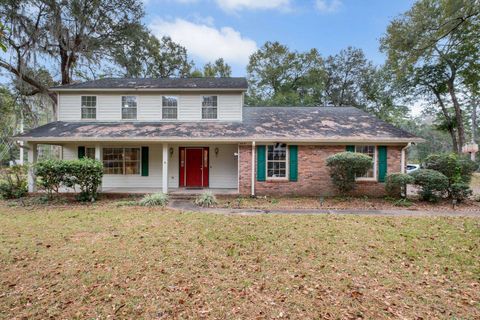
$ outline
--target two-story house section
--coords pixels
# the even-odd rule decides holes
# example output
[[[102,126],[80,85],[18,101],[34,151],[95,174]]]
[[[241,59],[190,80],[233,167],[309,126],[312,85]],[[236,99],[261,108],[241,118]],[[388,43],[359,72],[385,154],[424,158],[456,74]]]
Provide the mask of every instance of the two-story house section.
[[[38,144],[61,145],[64,160],[88,157],[100,160],[104,167],[102,192],[180,192],[191,189],[210,189],[217,193],[263,194],[329,195],[335,193],[325,162],[329,156],[346,150],[368,154],[374,159],[372,169],[363,177],[359,177],[361,187],[357,191],[366,194],[377,194],[383,190],[382,185],[387,173],[404,171],[405,151],[410,142],[423,141],[354,107],[250,107],[244,105],[245,95],[248,88],[246,78],[113,79],[103,79],[51,88],[58,96],[58,120],[27,132],[17,138],[26,142],[29,150],[29,161],[35,163]],[[34,171],[29,172],[29,191],[35,191]]]

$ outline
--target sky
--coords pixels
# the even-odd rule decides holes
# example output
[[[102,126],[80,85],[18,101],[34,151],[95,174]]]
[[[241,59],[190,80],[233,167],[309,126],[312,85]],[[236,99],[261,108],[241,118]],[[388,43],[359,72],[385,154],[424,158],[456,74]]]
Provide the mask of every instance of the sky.
[[[382,64],[386,58],[379,50],[379,40],[384,33],[388,24],[392,19],[410,8],[415,0],[144,0],[146,16],[144,21],[156,36],[169,35],[175,41],[186,47],[190,56],[200,68],[205,63],[222,57],[232,66],[233,76],[245,76],[248,57],[267,41],[278,41],[289,46],[292,50],[305,51],[316,47],[323,56],[338,53],[341,49],[351,46],[363,49],[367,57],[376,64]]]

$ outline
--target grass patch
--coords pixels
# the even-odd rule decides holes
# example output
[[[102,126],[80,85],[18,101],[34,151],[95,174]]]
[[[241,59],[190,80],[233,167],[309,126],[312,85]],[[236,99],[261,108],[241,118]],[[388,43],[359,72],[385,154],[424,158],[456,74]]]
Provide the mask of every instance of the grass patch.
[[[0,201],[0,318],[218,318],[222,319],[257,318],[377,318],[471,319],[480,318],[480,219],[472,218],[275,215],[246,216],[172,212],[152,207],[117,207],[114,202],[101,206],[81,206],[70,208],[41,207],[37,208],[9,207]]]

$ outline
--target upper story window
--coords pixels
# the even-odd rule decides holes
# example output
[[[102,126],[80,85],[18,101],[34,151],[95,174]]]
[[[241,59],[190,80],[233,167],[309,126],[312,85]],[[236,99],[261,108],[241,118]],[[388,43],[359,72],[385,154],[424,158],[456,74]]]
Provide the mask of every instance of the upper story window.
[[[266,150],[267,154],[267,178],[273,179],[278,178],[287,178],[287,148],[286,144],[282,143],[277,143],[274,145],[268,145]]]
[[[178,110],[178,98],[173,96],[162,96],[162,119],[177,119]]]
[[[81,96],[81,119],[96,119],[96,113],[97,97],[95,96]]]
[[[203,96],[202,107],[202,119],[217,119],[217,96]]]
[[[376,158],[376,147],[371,145],[356,145],[355,148],[355,152],[360,153],[362,153],[371,157],[373,161],[372,168],[369,169],[365,175],[357,177],[357,178],[364,179],[375,179],[376,177],[376,167],[377,163]]]
[[[135,96],[122,96],[122,119],[124,120],[133,119],[137,119],[137,97]]]

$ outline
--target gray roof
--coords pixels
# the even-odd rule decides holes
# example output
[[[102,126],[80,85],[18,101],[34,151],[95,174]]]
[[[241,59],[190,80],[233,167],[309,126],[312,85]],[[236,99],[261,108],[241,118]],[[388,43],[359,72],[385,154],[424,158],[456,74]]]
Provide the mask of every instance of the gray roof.
[[[52,87],[52,91],[75,90],[102,89],[124,89],[128,90],[155,89],[222,89],[246,90],[248,86],[245,78],[241,77],[216,78],[210,77],[206,77],[204,78],[107,78],[60,86]]]
[[[119,121],[115,122],[67,122],[59,121],[50,123],[32,130],[22,135],[23,140],[51,141],[86,140],[163,140],[168,141],[193,140],[262,141],[345,142],[410,142],[423,140],[407,132],[353,107],[243,107],[243,122],[202,121],[190,122],[144,122],[140,121],[130,122]]]

